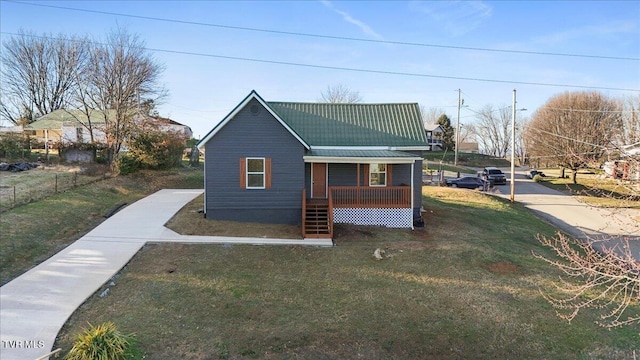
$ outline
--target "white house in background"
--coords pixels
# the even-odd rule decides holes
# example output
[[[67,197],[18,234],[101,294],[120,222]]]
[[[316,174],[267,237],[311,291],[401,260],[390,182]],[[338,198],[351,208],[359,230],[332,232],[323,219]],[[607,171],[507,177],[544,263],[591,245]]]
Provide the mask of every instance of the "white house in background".
[[[640,142],[634,144],[626,145],[621,147],[621,153],[623,157],[640,157]]]
[[[0,135],[7,134],[21,134],[24,130],[23,131],[23,126],[17,125],[19,126],[0,126]]]
[[[48,143],[87,143],[91,142],[91,134],[89,130],[89,125],[91,125],[94,141],[98,143],[104,143],[106,140],[104,129],[105,124],[104,113],[100,111],[94,110],[90,111],[88,117],[82,110],[68,110],[60,109],[54,111],[39,118],[34,122],[24,127],[24,131],[31,131],[37,141]]]
[[[192,129],[188,126],[177,122],[173,120],[168,118],[148,116],[139,116],[138,119],[143,121],[147,124],[151,125],[163,132],[169,132],[179,134],[184,136],[185,138],[190,139],[193,137]]]
[[[602,167],[605,173],[605,176],[617,179],[637,181],[640,181],[640,143],[634,143],[636,144],[625,145],[620,147],[620,159],[605,162]]]
[[[444,131],[440,124],[425,124],[425,129],[427,138],[427,142],[429,146],[429,151],[440,151],[444,149],[443,142],[443,137]]]
[[[105,126],[105,117],[104,112],[97,110],[90,110],[88,118],[84,111],[78,110],[68,110],[60,109],[39,118],[34,122],[24,128],[25,131],[32,131],[36,139],[41,142],[83,143],[87,143],[91,142],[91,133],[88,129],[91,127],[94,141],[98,143],[106,143]],[[192,138],[192,131],[190,127],[167,118],[136,115],[133,120],[144,125],[142,126],[153,126],[164,132],[173,132],[183,135],[187,138]],[[113,118],[114,114],[108,111],[107,116]]]

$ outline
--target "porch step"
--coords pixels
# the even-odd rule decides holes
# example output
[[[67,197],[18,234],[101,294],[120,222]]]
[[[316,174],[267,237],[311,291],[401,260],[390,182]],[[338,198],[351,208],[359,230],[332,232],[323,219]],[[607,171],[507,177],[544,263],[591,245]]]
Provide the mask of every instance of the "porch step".
[[[329,212],[328,205],[321,202],[316,202],[312,203],[308,203],[305,210],[305,224],[303,224],[305,237],[329,237],[331,234],[329,220]]]

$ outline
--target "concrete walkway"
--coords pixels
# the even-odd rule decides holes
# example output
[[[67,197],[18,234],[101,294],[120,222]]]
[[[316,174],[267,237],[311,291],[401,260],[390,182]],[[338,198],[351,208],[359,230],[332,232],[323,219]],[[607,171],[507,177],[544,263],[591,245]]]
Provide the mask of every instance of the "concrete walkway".
[[[164,227],[165,223],[186,204],[201,194],[203,190],[162,190],[123,209],[87,234],[54,256],[0,288],[0,360],[32,360],[50,352],[59,331],[68,318],[87,298],[93,294],[125,265],[148,242],[219,243],[266,245],[288,245],[333,246],[331,239],[282,239],[182,236]]]
[[[521,203],[544,218],[566,233],[576,238],[595,240],[594,246],[598,248],[609,247],[620,247],[624,242],[628,242],[632,255],[640,262],[640,209],[615,209],[599,208],[580,202],[576,198],[546,187],[527,178],[521,173],[516,172],[515,183],[515,201]],[[510,182],[507,180],[507,185],[496,186],[493,193],[509,200],[510,196]]]

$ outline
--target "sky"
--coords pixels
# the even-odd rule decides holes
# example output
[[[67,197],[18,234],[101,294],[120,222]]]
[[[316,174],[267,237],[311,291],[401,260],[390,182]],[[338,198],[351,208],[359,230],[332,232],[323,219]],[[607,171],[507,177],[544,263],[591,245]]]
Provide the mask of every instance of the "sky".
[[[104,39],[109,32],[121,27],[140,37],[155,60],[165,68],[159,81],[170,93],[158,110],[161,115],[190,126],[196,138],[201,138],[254,89],[267,101],[317,102],[328,86],[342,85],[359,93],[364,103],[417,102],[425,109],[440,108],[456,123],[459,88],[465,105],[460,112],[460,124],[472,123],[476,112],[488,105],[498,108],[511,105],[515,89],[518,109],[527,108],[522,116],[530,116],[551,97],[567,91],[599,91],[611,97],[640,96],[640,1],[149,1],[0,1],[0,39],[3,43],[20,29],[38,34],[88,35],[95,39]]]

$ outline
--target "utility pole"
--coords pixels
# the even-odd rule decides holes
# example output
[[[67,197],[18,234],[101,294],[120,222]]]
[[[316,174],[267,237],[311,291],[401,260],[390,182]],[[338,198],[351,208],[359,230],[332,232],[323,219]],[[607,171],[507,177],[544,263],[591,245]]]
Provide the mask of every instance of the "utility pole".
[[[458,89],[458,100],[457,117],[456,132],[455,143],[455,147],[454,166],[457,166],[458,158],[459,139],[460,133],[460,109],[463,101],[461,98],[461,91],[462,90]]]
[[[513,91],[512,116],[512,120],[511,124],[512,128],[511,137],[511,164],[510,171],[511,169],[510,186],[510,202],[513,203],[515,199],[514,200],[515,188],[515,129],[516,107],[516,88]]]

